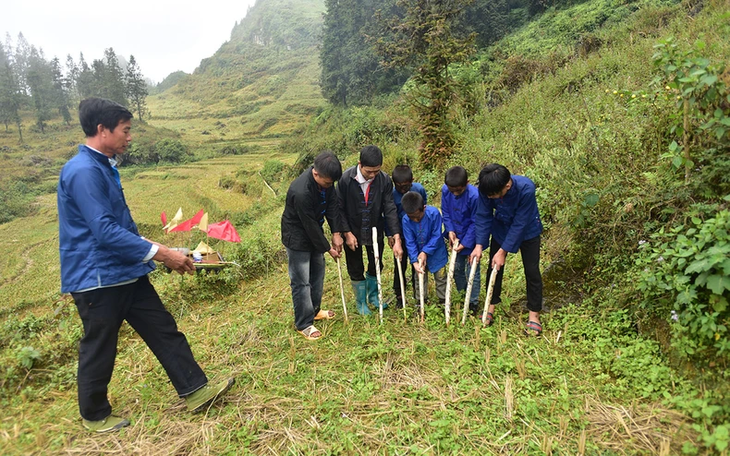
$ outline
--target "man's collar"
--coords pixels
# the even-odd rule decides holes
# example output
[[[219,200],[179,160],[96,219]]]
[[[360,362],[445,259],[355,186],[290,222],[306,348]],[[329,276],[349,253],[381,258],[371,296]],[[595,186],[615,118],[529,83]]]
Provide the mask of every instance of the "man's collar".
[[[371,182],[375,179],[374,178],[369,180],[365,179],[361,172],[360,168],[360,164],[356,165],[356,174],[354,177],[358,183],[362,184],[366,183]]]
[[[85,145],[88,149],[101,155],[108,159],[109,162],[112,167],[116,167],[118,163],[116,159],[113,157],[109,157],[104,154],[96,149],[88,145]]]

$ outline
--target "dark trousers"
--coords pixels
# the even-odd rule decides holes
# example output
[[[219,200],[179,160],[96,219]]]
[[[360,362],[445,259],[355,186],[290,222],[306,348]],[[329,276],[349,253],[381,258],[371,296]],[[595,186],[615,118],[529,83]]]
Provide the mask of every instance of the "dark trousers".
[[[344,249],[345,253],[348,274],[352,282],[353,281],[361,281],[365,280],[365,272],[362,252],[363,248],[362,244],[358,244],[358,246],[354,251],[345,245]],[[365,248],[367,254],[368,262],[367,274],[373,277],[377,276],[375,265],[374,250],[372,245],[366,245]],[[380,256],[380,269],[382,272],[383,266],[384,239],[381,237],[378,241]]]
[[[325,262],[323,253],[304,251],[297,251],[286,248],[288,259],[288,267],[296,327],[299,332],[314,324],[314,318],[320,310],[322,298],[325,272]]]
[[[111,414],[111,406],[107,397],[107,389],[114,369],[119,329],[125,319],[147,344],[164,368],[179,396],[185,396],[207,384],[207,378],[195,360],[185,336],[177,328],[175,320],[165,308],[147,276],[142,276],[135,283],[109,288],[104,288],[78,293],[72,293],[84,328],[84,335],[79,344],[78,385],[78,395],[80,414],[84,419],[92,421],[102,420]]]
[[[524,241],[519,248],[521,254],[526,280],[526,284],[527,306],[530,311],[539,312],[542,310],[543,286],[539,264],[540,256],[540,236]],[[501,290],[504,267],[498,271],[490,304],[497,304],[501,302]],[[501,246],[492,238],[490,249],[489,266],[486,278],[486,283],[487,289],[492,269],[491,267],[492,259]]]

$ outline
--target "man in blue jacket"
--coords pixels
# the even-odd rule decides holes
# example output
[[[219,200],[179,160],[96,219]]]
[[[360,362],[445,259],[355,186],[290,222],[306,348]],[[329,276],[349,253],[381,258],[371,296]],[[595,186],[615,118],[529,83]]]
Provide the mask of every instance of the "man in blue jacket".
[[[178,331],[175,320],[165,308],[146,275],[156,268],[153,259],[180,273],[194,273],[194,267],[190,258],[163,245],[149,241],[140,236],[126,203],[114,157],[125,152],[131,141],[131,113],[121,105],[105,99],[89,98],[79,104],[79,118],[87,143],[79,146],[79,152],[63,168],[60,174],[57,193],[62,292],[73,295],[84,329],[84,337],[80,340],[77,383],[80,413],[85,427],[94,432],[115,431],[130,424],[128,420],[112,415],[107,393],[115,362],[119,329],[124,319],[137,331],[161,363],[180,397],[184,397],[189,411],[201,411],[228,390],[236,380],[231,378],[216,385],[209,385],[206,376],[195,360],[185,336]]]
[[[525,334],[539,336],[542,331],[539,314],[542,309],[542,295],[543,285],[539,266],[540,254],[540,235],[543,228],[541,223],[536,200],[534,183],[528,178],[523,176],[511,175],[507,168],[498,164],[490,164],[482,169],[479,176],[480,203],[476,220],[476,244],[470,258],[481,258],[483,249],[488,243],[491,234],[490,261],[487,279],[494,268],[498,271],[492,298],[488,309],[487,324],[492,324],[494,316],[495,305],[501,302],[501,286],[505,261],[508,253],[515,253],[520,250],[526,278],[526,288],[529,316]]]

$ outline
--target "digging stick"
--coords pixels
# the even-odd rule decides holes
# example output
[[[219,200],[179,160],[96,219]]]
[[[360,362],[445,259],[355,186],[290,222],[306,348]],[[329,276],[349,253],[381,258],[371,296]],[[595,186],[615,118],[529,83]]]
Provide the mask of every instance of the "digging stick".
[[[499,269],[492,268],[489,280],[489,284],[488,286],[486,299],[482,317],[482,322],[483,326],[486,325],[487,314],[493,293],[493,290],[497,275]]]
[[[347,307],[344,292],[344,288],[339,258],[337,258],[336,261],[338,271],[340,288],[344,314],[344,320],[347,325],[347,321],[348,323]]]
[[[378,290],[379,312],[379,316],[380,322],[382,325],[383,315],[383,309],[381,280],[380,261],[380,255],[378,241],[377,228],[373,226],[372,231],[373,246],[374,252],[376,273]]]
[[[419,275],[419,287],[420,309],[420,315],[421,323],[423,323],[425,319],[425,296],[424,298],[425,293],[424,286],[425,272],[421,272],[417,275]],[[423,265],[419,262],[419,267],[423,270]]]
[[[472,291],[474,279],[477,268],[478,261],[475,257],[472,262],[466,290],[462,319],[461,324],[464,325],[466,321],[468,309],[469,309],[470,297]]]
[[[451,293],[452,282],[454,274],[455,264],[457,256],[457,249],[459,245],[458,238],[452,247],[451,257],[450,257],[446,288],[445,293],[445,322],[448,327],[450,320]]]
[[[404,317],[404,320],[407,321],[406,301],[405,290],[404,277],[402,265],[400,259],[396,259],[396,263],[397,265],[400,282],[401,294]]]

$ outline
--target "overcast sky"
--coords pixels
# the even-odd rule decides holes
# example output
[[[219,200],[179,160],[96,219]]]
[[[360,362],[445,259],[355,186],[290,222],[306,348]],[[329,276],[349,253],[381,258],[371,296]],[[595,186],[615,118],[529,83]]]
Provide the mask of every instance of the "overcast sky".
[[[180,70],[190,73],[197,67],[202,59],[211,56],[230,36],[233,26],[245,16],[249,6],[254,6],[255,0],[208,0],[192,2],[164,0],[90,1],[86,0],[7,0],[0,7],[0,40],[4,45],[6,33],[10,33],[14,46],[21,31],[30,44],[43,49],[47,60],[57,57],[65,64],[67,54],[71,54],[77,63],[81,51],[87,63],[102,58],[105,49],[112,47],[117,55],[127,59],[133,54],[145,77],[159,83],[170,73]]]

